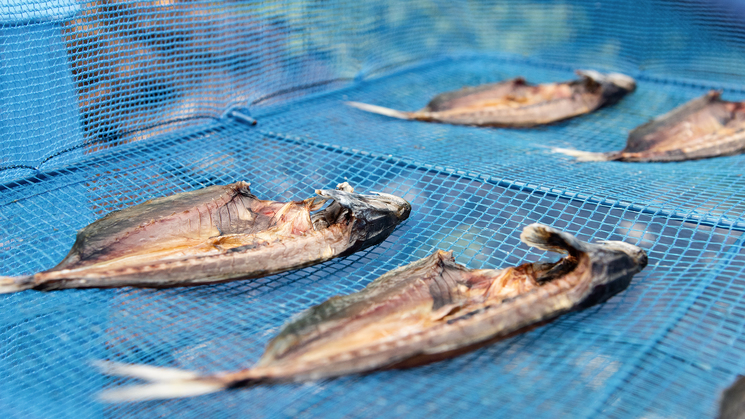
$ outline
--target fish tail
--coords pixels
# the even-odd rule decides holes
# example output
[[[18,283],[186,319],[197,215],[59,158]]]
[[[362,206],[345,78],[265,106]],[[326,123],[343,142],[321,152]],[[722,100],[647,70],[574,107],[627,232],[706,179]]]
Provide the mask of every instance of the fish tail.
[[[4,276],[0,276],[0,294],[14,293],[30,289],[37,285],[32,274],[25,276],[12,277]]]
[[[524,228],[520,237],[522,241],[530,246],[549,251],[560,253],[569,254],[575,256],[586,251],[588,244],[578,239],[572,235],[542,224],[534,223]]]
[[[96,361],[92,364],[99,369],[103,374],[117,376],[142,379],[149,382],[145,384],[126,386],[105,390],[98,394],[98,399],[105,402],[120,402],[153,400],[175,398],[190,397],[208,394],[223,390],[228,387],[229,383],[223,382],[213,377],[203,376],[193,372],[171,368],[165,368],[134,364],[127,364],[108,361]]]
[[[614,153],[602,153],[588,152],[571,149],[559,148],[552,148],[552,152],[559,153],[571,156],[577,158],[578,161],[606,161],[614,159]]]
[[[374,105],[357,102],[349,101],[346,104],[361,110],[390,117],[407,120],[412,118],[411,113],[392,109]]]

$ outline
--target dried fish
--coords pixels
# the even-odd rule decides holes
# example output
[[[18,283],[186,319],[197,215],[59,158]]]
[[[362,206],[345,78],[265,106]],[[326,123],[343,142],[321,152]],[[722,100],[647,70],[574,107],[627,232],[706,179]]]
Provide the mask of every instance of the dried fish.
[[[358,102],[346,102],[351,106],[362,110],[395,118],[462,125],[509,127],[529,127],[551,123],[591,112],[601,107],[613,104],[635,89],[635,81],[630,77],[616,73],[603,74],[592,70],[581,70],[576,73],[582,77],[578,80],[559,83],[531,85],[522,78],[518,78],[498,83],[466,88],[438,95],[422,110],[413,112],[405,112]]]
[[[634,275],[647,265],[647,256],[643,249],[621,242],[585,243],[568,234],[544,225],[534,224],[524,228],[521,238],[525,243],[542,249],[568,254],[556,263],[539,262],[498,270],[471,270],[455,262],[451,252],[438,251],[430,256],[384,274],[359,292],[344,296],[337,296],[307,310],[288,323],[269,344],[263,356],[253,368],[235,372],[202,376],[188,371],[106,362],[98,364],[105,373],[146,379],[152,383],[109,390],[103,394],[103,399],[113,401],[192,396],[244,385],[288,381],[311,380],[389,368],[408,367],[448,358],[542,324],[565,313],[600,303],[626,288]]]
[[[81,230],[69,254],[55,268],[33,275],[18,277],[0,277],[0,294],[31,289],[46,291],[73,288],[104,288],[128,286],[157,288],[208,284],[233,280],[259,277],[312,265],[340,256],[344,256],[384,241],[400,222],[408,218],[412,206],[404,199],[388,194],[366,195],[356,194],[347,183],[340,184],[336,190],[316,190],[319,196],[296,202],[279,202],[259,199],[251,193],[248,182],[230,183],[152,200],[108,215]],[[330,200],[329,206],[320,210]]]
[[[629,134],[626,147],[620,152],[594,153],[558,148],[553,150],[576,157],[582,161],[625,161],[629,162],[674,161],[692,160],[745,153],[745,102],[728,102],[720,99],[720,92],[710,90],[708,94],[688,102],[657,118],[636,128]]]

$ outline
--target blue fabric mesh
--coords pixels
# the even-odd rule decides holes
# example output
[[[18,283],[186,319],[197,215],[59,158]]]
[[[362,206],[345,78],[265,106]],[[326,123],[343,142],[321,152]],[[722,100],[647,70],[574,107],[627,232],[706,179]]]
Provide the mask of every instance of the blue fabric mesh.
[[[102,215],[152,198],[238,180],[249,180],[256,195],[272,199],[303,199],[317,189],[348,180],[360,191],[381,191],[403,196],[413,204],[412,216],[383,244],[343,259],[262,279],[186,289],[154,290],[122,289],[0,295],[0,415],[4,417],[314,417],[563,417],[703,417],[715,415],[719,395],[745,368],[745,155],[669,164],[581,163],[550,151],[553,146],[600,152],[623,148],[628,130],[711,89],[721,89],[726,100],[745,100],[745,10],[724,0],[693,2],[649,1],[474,1],[360,2],[330,1],[232,2],[138,1],[10,1],[0,3],[0,275],[21,275],[52,267],[66,255],[78,230]],[[250,367],[287,318],[332,296],[357,291],[380,274],[439,249],[453,250],[457,260],[473,268],[492,268],[552,257],[519,243],[519,232],[531,221],[550,224],[589,240],[624,240],[649,250],[650,264],[625,291],[602,305],[562,317],[551,324],[454,359],[422,367],[299,384],[262,386],[183,400],[107,405],[93,399],[102,388],[135,382],[101,376],[88,363],[100,359],[182,368],[206,373]],[[531,130],[486,129],[400,121],[364,113],[342,103],[352,100],[407,110],[419,109],[436,93],[520,75],[535,82],[571,79],[576,68],[622,71],[638,79],[638,90],[614,106],[580,118]]]

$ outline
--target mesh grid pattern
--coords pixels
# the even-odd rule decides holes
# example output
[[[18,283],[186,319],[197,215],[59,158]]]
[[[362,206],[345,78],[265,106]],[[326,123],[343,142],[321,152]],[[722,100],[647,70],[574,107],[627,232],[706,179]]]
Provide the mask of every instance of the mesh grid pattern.
[[[4,417],[287,417],[515,417],[713,417],[720,392],[745,370],[745,155],[671,164],[581,163],[551,152],[551,146],[603,152],[623,148],[629,129],[711,89],[722,89],[725,100],[745,100],[743,53],[745,25],[727,2],[464,1],[374,2],[309,1],[253,2],[74,2],[47,0],[0,4],[0,231],[0,275],[19,275],[50,268],[65,256],[80,228],[109,212],[157,197],[247,179],[258,197],[281,200],[306,198],[316,189],[348,181],[358,190],[399,194],[413,204],[412,215],[383,244],[340,260],[266,278],[203,287],[163,290],[117,289],[0,295],[0,375],[0,413]],[[647,249],[651,261],[624,292],[601,305],[564,316],[551,324],[448,361],[408,370],[381,372],[301,384],[261,386],[189,399],[114,405],[98,404],[92,397],[103,388],[135,382],[101,376],[88,363],[99,358],[209,372],[250,367],[287,318],[334,295],[355,292],[386,271],[425,256],[439,248],[453,251],[457,261],[473,268],[493,268],[554,257],[519,243],[521,227],[533,222],[549,224],[588,240],[624,240]],[[435,93],[521,75],[534,82],[570,79],[575,68],[623,71],[639,80],[637,91],[612,107],[572,120],[532,130],[484,129],[392,120],[348,108],[342,101],[353,100],[406,110],[420,109]],[[234,117],[243,113],[259,120],[254,127]]]

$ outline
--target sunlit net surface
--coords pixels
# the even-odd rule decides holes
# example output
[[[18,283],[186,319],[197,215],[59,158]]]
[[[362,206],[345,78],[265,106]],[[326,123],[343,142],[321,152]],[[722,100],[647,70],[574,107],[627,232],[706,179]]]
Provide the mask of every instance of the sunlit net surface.
[[[76,231],[109,212],[161,196],[239,180],[251,181],[253,193],[267,199],[305,199],[316,189],[347,181],[359,191],[378,191],[401,195],[413,204],[412,216],[383,244],[346,258],[272,277],[189,289],[151,290],[130,289],[29,292],[0,296],[1,417],[235,417],[453,417],[704,417],[716,414],[719,395],[745,367],[743,332],[745,325],[745,155],[671,164],[580,163],[551,151],[554,146],[599,152],[623,148],[628,130],[711,89],[722,89],[725,100],[745,100],[745,28],[738,10],[722,2],[566,2],[364,2],[193,3],[44,1],[0,3],[0,235],[0,275],[26,274],[53,267],[70,250]],[[249,367],[289,317],[330,297],[359,290],[380,274],[439,249],[452,250],[457,260],[473,268],[491,268],[556,257],[529,248],[518,240],[522,227],[533,222],[549,224],[588,240],[624,240],[649,250],[650,264],[625,291],[602,305],[562,317],[551,324],[448,361],[403,371],[389,371],[302,384],[262,386],[189,399],[110,405],[97,402],[94,395],[104,388],[136,382],[99,376],[89,361],[101,359],[182,368],[206,373]],[[438,92],[519,76],[535,82],[570,80],[576,67],[621,71],[638,79],[638,90],[615,106],[570,121],[531,130],[482,129],[393,120],[352,109],[342,102],[352,100],[408,110],[421,108]],[[253,127],[242,114],[259,120]]]

